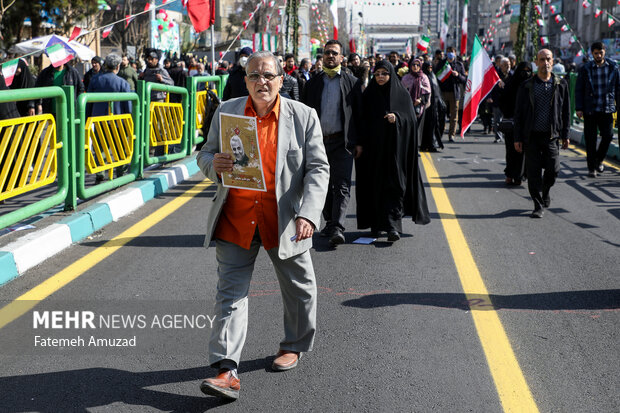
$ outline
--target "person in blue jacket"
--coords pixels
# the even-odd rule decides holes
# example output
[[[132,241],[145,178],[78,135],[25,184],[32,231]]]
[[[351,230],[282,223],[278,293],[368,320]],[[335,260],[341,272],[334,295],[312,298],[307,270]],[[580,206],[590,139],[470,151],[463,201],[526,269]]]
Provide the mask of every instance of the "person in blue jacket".
[[[94,76],[89,83],[88,92],[105,92],[109,93],[126,92],[132,92],[129,83],[124,79],[117,75],[119,71],[121,62],[121,57],[115,54],[110,54],[105,58],[102,72]],[[92,103],[92,108],[89,112],[89,116],[105,116],[109,114],[109,103],[105,102]],[[113,102],[113,107],[112,114],[120,114],[131,113],[132,107],[130,101]]]

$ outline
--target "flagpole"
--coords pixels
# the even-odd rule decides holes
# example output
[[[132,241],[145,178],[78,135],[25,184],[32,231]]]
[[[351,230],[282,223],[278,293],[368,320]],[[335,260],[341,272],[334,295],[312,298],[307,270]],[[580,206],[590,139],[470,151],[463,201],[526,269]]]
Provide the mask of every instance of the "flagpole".
[[[211,60],[212,62],[211,75],[215,75],[215,43],[214,26],[212,23],[211,28]],[[216,11],[212,11],[213,14]]]

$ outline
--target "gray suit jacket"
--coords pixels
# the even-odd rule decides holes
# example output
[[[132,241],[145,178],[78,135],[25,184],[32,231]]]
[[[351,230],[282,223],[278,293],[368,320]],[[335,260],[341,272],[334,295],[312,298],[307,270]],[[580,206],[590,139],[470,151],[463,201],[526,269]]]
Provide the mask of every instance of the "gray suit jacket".
[[[300,216],[312,222],[316,229],[320,229],[320,217],[325,201],[329,179],[329,166],[323,142],[319,119],[314,109],[295,101],[280,97],[281,103],[278,127],[278,137],[276,167],[276,196],[278,207],[278,227],[279,243],[278,256],[283,260],[307,251],[312,245],[312,240],[308,239],[298,242],[289,240],[296,234],[295,219]],[[205,245],[207,249],[211,241],[221,212],[228,194],[228,188],[223,187],[212,165],[213,155],[220,152],[219,137],[220,133],[219,112],[243,115],[246,101],[249,97],[242,97],[223,102],[218,108],[213,118],[206,143],[196,157],[198,165],[205,175],[214,182],[218,183],[218,188],[208,215]]]

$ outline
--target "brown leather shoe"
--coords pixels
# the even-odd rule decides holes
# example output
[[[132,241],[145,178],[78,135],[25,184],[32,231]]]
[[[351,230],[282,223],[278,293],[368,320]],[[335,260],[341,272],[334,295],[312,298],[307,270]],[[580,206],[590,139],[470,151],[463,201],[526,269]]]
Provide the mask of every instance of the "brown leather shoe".
[[[200,386],[201,391],[205,394],[234,400],[238,399],[240,387],[240,380],[233,375],[230,370],[220,370],[218,374],[215,378],[204,379]]]
[[[284,371],[289,370],[296,367],[301,356],[301,353],[287,350],[279,350],[274,360],[272,365],[272,369],[276,371]]]

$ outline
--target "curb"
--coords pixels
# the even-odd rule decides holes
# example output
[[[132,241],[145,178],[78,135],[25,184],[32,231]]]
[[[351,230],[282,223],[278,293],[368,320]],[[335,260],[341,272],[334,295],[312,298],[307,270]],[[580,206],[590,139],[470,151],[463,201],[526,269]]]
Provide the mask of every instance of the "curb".
[[[569,138],[571,142],[582,147],[585,151],[585,138],[583,132],[583,125],[573,125],[569,132]],[[620,161],[620,150],[619,141],[612,139],[607,153],[607,157],[613,159]]]
[[[0,286],[22,275],[29,269],[37,265],[75,243],[80,241],[112,222],[116,221],[136,210],[155,197],[165,192],[200,171],[198,167],[194,156],[183,161],[148,178],[128,185],[126,189],[109,196],[81,211],[75,213],[43,229],[30,233],[0,249]]]

